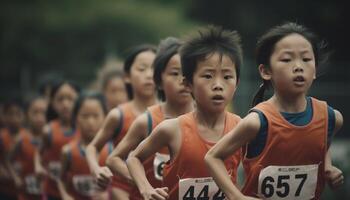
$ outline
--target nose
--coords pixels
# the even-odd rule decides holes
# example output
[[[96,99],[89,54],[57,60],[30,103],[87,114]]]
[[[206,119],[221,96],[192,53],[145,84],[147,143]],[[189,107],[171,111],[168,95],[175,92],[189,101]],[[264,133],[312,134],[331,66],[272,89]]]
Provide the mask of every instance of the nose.
[[[223,86],[222,81],[218,78],[217,77],[214,81],[213,88],[213,90],[218,90],[222,91],[223,90]]]
[[[147,69],[146,72],[146,77],[149,78],[153,79],[153,70],[151,67]]]
[[[300,62],[296,62],[294,65],[293,70],[294,73],[299,72],[303,72],[304,71],[301,63]]]

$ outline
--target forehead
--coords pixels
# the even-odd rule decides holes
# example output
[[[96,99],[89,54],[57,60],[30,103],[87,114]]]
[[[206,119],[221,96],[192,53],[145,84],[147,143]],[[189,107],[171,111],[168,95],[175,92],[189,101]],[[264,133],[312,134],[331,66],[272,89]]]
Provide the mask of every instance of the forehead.
[[[214,54],[208,55],[203,59],[197,62],[197,70],[203,69],[206,68],[222,68],[235,69],[235,64],[234,62],[228,55],[216,53],[212,53]]]
[[[174,54],[169,60],[167,64],[167,68],[170,67],[175,67],[180,68],[181,66],[180,67],[181,63],[180,56],[179,54]]]
[[[155,57],[155,53],[151,51],[144,51],[140,53],[135,57],[134,63],[135,61],[135,63],[138,62],[146,62],[150,60],[153,60]]]
[[[311,43],[304,37],[302,35],[296,34],[292,34],[283,38],[275,44],[274,52],[278,52],[281,53],[285,51],[297,51],[308,52],[313,51]]]

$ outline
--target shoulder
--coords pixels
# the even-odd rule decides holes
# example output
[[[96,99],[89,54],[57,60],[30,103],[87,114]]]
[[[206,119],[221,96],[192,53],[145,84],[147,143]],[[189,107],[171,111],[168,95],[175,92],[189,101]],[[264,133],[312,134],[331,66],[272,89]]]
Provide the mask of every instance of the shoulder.
[[[169,138],[173,138],[176,135],[178,135],[179,127],[179,118],[176,118],[172,119],[168,119],[161,122],[154,130],[154,132],[155,132]]]
[[[239,125],[249,131],[255,132],[257,133],[260,129],[261,124],[260,120],[259,113],[255,112],[250,112],[249,114],[240,121]]]
[[[343,126],[343,117],[340,111],[339,111],[335,109],[334,108],[335,120],[335,125],[334,130],[337,131]]]

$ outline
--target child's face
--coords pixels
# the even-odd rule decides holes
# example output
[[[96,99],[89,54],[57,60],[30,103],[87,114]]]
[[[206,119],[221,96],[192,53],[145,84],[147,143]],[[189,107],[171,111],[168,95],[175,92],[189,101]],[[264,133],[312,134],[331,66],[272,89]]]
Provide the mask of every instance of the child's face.
[[[58,90],[53,100],[53,106],[56,111],[61,119],[67,121],[69,121],[71,118],[72,110],[76,99],[78,94],[77,93],[69,84],[63,84]]]
[[[103,111],[103,109],[99,101],[95,99],[86,99],[82,104],[77,116],[77,127],[81,132],[82,136],[88,140],[92,140],[95,135],[101,126],[103,122],[105,115]]]
[[[24,114],[22,109],[16,105],[11,105],[4,114],[5,120],[7,127],[15,131],[19,129],[22,125],[24,118]]]
[[[161,73],[162,86],[162,90],[164,91],[166,98],[167,101],[170,101],[174,103],[180,104],[184,104],[188,103],[193,100],[190,93],[190,89],[183,84],[183,78],[180,59],[179,53],[178,54],[173,55],[167,64],[166,68],[162,74]]]
[[[272,80],[273,88],[280,93],[284,93],[287,95],[294,95],[300,93],[306,93],[315,78],[316,70],[315,63],[315,59],[312,47],[310,43],[302,36],[298,34],[292,34],[285,37],[276,43],[275,48],[270,58],[270,62],[271,68],[269,73],[266,78]]]
[[[139,53],[136,57],[132,66],[131,65],[130,73],[126,78],[126,82],[128,82],[132,85],[134,92],[135,93],[136,93],[140,96],[147,97],[154,96],[155,92],[155,85],[153,79],[153,71],[152,64],[156,55],[153,52],[149,51],[144,51],[146,52]]]
[[[193,82],[190,86],[195,100],[197,104],[197,107],[208,112],[223,112],[227,104],[232,100],[236,87],[237,79],[235,67],[235,63],[228,56],[224,55],[220,56],[218,53],[214,53],[205,59],[197,63],[197,68],[193,75]]]
[[[123,78],[119,78],[115,77],[108,81],[104,92],[109,109],[113,108],[117,106],[122,103],[126,102],[128,99],[128,98],[125,85],[122,79]]]
[[[42,130],[42,129],[46,123],[46,114],[45,116],[47,109],[47,101],[43,99],[37,99],[33,102],[32,102],[28,110],[28,120],[30,124],[30,126],[34,128],[36,130]]]

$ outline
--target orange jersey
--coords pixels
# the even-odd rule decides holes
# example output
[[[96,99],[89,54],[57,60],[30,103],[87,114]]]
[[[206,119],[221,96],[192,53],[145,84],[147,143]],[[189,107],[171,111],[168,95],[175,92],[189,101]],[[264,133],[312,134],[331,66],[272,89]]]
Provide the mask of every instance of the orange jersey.
[[[261,154],[254,158],[249,159],[244,158],[243,163],[246,180],[242,191],[245,195],[252,196],[263,196],[264,199],[276,198],[293,199],[319,199],[325,183],[324,176],[324,162],[327,149],[328,111],[327,113],[327,103],[312,98],[312,102],[313,114],[311,122],[304,126],[296,126],[291,124],[287,121],[270,101],[267,101],[259,104],[253,109],[261,111],[266,117],[268,125],[267,140],[264,148]]]
[[[118,106],[118,108],[120,112],[120,120],[112,139],[115,147],[122,139],[123,139],[132,123],[136,118],[137,117],[133,111],[130,102]],[[116,175],[114,175],[112,185],[125,191],[126,191],[132,195],[131,192],[135,187],[130,186],[128,182],[125,179],[120,176]]]
[[[209,198],[208,195],[211,195],[212,198],[219,198],[224,199],[223,194],[217,187],[210,175],[205,164],[204,159],[205,156],[208,151],[215,143],[206,141],[199,135],[193,111],[178,118],[180,126],[182,140],[181,147],[177,156],[171,161],[165,165],[163,182],[164,186],[169,187],[169,199],[173,200],[182,199],[195,199],[201,197]],[[230,175],[233,182],[236,183],[237,169],[241,156],[241,152],[237,151],[234,155],[225,160],[225,165]],[[226,112],[224,130],[224,134],[233,129],[240,120],[240,118],[236,115]]]
[[[8,129],[4,128],[0,130],[0,160],[2,167],[5,167],[5,163],[6,157],[10,151],[13,147],[15,140],[16,135],[12,135]],[[9,196],[11,196],[15,198],[17,195],[17,191],[14,183],[12,179],[2,179],[4,180],[0,180],[1,187],[0,188],[0,193],[5,194]],[[26,134],[26,130],[22,128],[23,129],[20,129],[18,134],[22,135]],[[19,164],[16,160],[14,163],[15,170],[19,170],[16,168],[19,168]],[[3,172],[6,173],[10,173],[8,172]]]
[[[45,149],[45,150],[42,154],[42,158],[44,166],[48,170],[50,174],[56,177],[60,177],[61,169],[61,161],[60,163],[61,155],[61,150],[64,145],[70,142],[74,138],[79,136],[78,132],[68,131],[64,132],[59,121],[55,120],[50,123],[49,142],[49,148]],[[44,181],[44,193],[48,195],[56,197],[61,197],[59,192],[55,181],[48,177],[46,177]]]
[[[41,183],[38,176],[35,175],[34,166],[34,156],[37,149],[39,148],[40,142],[39,140],[35,140],[30,133],[26,134],[20,134],[20,142],[15,154],[15,158],[19,163],[19,169],[18,173],[23,181],[24,187],[23,191],[21,191],[19,195],[19,199],[24,200],[29,200],[40,199],[42,198]]]
[[[97,194],[97,186],[95,185],[94,178],[91,174],[87,161],[86,162],[85,150],[81,144],[81,141],[78,139],[76,139],[69,144],[70,150],[67,156],[68,163],[67,164],[67,169],[65,170],[65,174],[63,174],[64,182],[66,183],[69,194],[75,199],[78,200],[92,199],[93,195]],[[99,165],[105,165],[105,162],[108,156],[113,150],[113,146],[112,142],[108,142],[101,151],[99,155]]]

